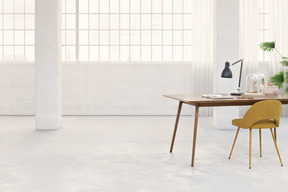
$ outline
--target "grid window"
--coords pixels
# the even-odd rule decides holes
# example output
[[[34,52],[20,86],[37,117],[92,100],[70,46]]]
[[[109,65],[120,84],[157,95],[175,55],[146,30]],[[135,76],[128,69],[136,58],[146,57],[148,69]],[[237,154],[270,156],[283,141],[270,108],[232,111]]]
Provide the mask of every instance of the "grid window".
[[[258,36],[259,44],[262,42],[269,41],[269,4],[269,0],[258,0]],[[269,53],[267,52],[265,52],[260,49],[259,50],[259,61],[262,62],[268,62]]]
[[[68,62],[155,62],[160,62],[164,61],[171,62],[191,62],[191,48],[192,44],[191,40],[192,26],[192,10],[190,0],[80,0],[63,0],[62,15],[63,24],[62,29],[62,38],[63,49],[62,60]]]
[[[6,62],[34,62],[35,60],[34,52],[35,42],[35,6],[35,0],[0,0],[0,61],[5,63]]]

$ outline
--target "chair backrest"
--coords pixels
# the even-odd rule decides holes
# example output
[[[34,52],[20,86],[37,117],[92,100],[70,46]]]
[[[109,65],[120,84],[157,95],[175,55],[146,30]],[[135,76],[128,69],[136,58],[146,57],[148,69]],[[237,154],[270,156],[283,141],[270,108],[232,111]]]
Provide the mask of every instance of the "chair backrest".
[[[276,100],[264,100],[266,101],[261,101],[254,104],[251,107],[246,113],[243,118],[242,125],[240,126],[247,128],[251,127],[253,124],[261,120],[264,120],[271,119],[275,120],[276,126],[279,127],[280,119],[281,114],[282,104],[280,101]]]

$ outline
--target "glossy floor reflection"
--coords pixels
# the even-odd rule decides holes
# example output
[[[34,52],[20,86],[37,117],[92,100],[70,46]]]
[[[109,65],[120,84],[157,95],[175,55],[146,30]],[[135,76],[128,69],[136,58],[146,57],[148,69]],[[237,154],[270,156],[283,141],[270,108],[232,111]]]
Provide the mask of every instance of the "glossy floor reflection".
[[[102,192],[162,192],[221,191],[251,191],[256,192],[287,191],[288,183],[288,118],[282,118],[281,126],[278,130],[278,143],[284,166],[281,168],[269,130],[262,132],[263,141],[263,157],[259,158],[259,143],[257,130],[253,133],[252,164],[252,169],[248,170],[248,131],[241,130],[231,159],[228,158],[236,130],[217,130],[213,128],[212,118],[200,117],[197,142],[195,168],[190,167],[192,144],[192,136],[193,118],[188,116],[181,116],[173,153],[169,153],[170,144],[175,117],[171,116],[117,116],[113,117],[97,116],[74,116],[63,117],[63,127],[56,131],[35,131],[34,117],[14,116],[16,117],[2,116],[0,120],[0,192],[7,192]]]

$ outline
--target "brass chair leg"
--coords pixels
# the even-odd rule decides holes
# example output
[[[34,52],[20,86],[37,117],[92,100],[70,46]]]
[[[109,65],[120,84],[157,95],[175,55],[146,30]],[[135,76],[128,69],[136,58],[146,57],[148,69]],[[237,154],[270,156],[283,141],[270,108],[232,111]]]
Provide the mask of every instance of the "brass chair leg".
[[[249,129],[249,169],[251,169],[251,150],[252,136],[252,129]]]
[[[274,127],[274,133],[275,141],[277,142],[276,127]]]
[[[261,129],[259,129],[259,137],[260,151],[260,157],[262,157],[262,142],[261,133]]]
[[[234,140],[231,150],[230,154],[228,159],[230,159],[235,145],[238,135],[240,128],[241,127],[238,127]]]
[[[273,133],[272,128],[270,128],[270,131],[274,142],[277,153],[281,164],[282,167],[283,165],[280,155],[276,141],[276,140]]]

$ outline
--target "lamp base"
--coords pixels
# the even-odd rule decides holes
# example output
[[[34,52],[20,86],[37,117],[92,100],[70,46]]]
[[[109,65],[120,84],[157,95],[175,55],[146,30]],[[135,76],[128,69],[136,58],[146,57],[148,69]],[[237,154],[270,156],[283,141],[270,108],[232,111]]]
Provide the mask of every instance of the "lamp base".
[[[237,92],[238,93],[230,93],[231,96],[240,96],[245,93],[241,93]]]

